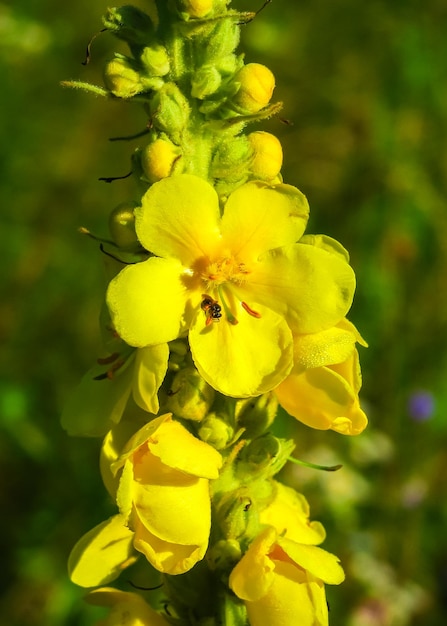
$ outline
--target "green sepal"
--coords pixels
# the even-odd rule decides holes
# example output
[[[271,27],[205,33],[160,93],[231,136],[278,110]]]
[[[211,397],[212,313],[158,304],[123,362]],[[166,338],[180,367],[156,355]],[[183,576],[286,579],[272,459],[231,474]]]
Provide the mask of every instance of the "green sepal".
[[[127,42],[132,51],[139,48],[150,44],[154,36],[154,25],[150,16],[136,7],[130,5],[126,5],[119,8],[109,8],[102,19],[105,28],[110,31],[117,37]]]
[[[106,97],[110,97],[110,92],[102,87],[95,85],[83,81],[79,81],[73,80],[75,81],[61,81],[61,86],[75,89],[79,89],[89,93],[93,93],[94,95],[98,95]]]
[[[295,448],[295,441],[275,437],[269,433],[253,440],[241,451],[236,469],[235,476],[240,478],[241,482],[245,476],[255,476],[262,481],[272,477],[282,469]]]

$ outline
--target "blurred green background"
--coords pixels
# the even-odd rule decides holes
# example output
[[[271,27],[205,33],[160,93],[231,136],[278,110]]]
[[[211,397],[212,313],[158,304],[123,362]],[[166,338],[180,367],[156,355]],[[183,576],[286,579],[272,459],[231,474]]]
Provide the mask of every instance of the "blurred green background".
[[[342,557],[348,580],[339,588],[328,590],[332,626],[442,626],[447,620],[447,210],[447,5],[445,0],[371,0],[362,3],[357,0],[273,0],[254,21],[242,29],[242,47],[248,60],[266,63],[277,77],[276,99],[284,101],[283,120],[273,119],[261,127],[279,136],[285,150],[284,179],[307,193],[312,208],[309,232],[323,232],[340,240],[349,249],[359,282],[351,317],[371,346],[361,352],[364,380],[362,399],[370,418],[370,428],[356,440],[296,425],[297,456],[316,462],[342,462],[345,468],[336,474],[290,469],[287,478],[310,499],[313,518],[323,521],[329,533],[325,547]],[[147,121],[139,108],[60,88],[60,80],[75,78],[101,84],[101,65],[117,43],[107,34],[95,40],[91,65],[82,67],[87,40],[99,27],[106,4],[84,0],[62,6],[54,0],[0,3],[1,97],[1,271],[0,434],[1,578],[0,623],[10,626],[87,626],[95,623],[94,610],[80,602],[83,592],[67,581],[65,559],[78,537],[113,511],[101,485],[97,469],[98,441],[69,439],[59,426],[59,414],[67,396],[101,349],[97,320],[106,282],[96,244],[76,232],[81,225],[105,236],[108,213],[115,204],[134,195],[133,182],[118,181],[110,185],[98,181],[98,177],[126,174],[135,143],[109,142],[108,137],[139,132]],[[234,5],[241,10],[257,10],[262,1],[242,0]]]

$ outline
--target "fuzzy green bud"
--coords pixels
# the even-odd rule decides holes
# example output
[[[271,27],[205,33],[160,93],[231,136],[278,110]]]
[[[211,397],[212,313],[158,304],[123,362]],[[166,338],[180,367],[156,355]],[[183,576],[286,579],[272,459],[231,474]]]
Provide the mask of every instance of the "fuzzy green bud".
[[[179,371],[174,377],[168,393],[167,404],[168,410],[173,412],[178,417],[195,421],[199,421],[203,419],[208,412],[214,400],[215,392],[213,388],[205,382],[196,369],[192,367],[188,367]]]
[[[147,179],[151,184],[171,175],[175,164],[181,155],[180,148],[167,139],[158,138],[143,149],[140,154],[142,171]]]
[[[217,91],[221,83],[221,76],[217,69],[211,65],[201,67],[195,74],[192,79],[192,83],[191,95],[196,98],[203,99]]]
[[[137,202],[131,201],[121,203],[114,208],[109,217],[109,230],[113,240],[116,244],[118,246],[123,249],[134,249],[138,244],[138,239],[135,230],[135,218],[134,211],[137,206],[139,206]]]
[[[212,176],[217,179],[224,179],[230,182],[235,182],[247,179],[249,165],[250,165],[253,155],[252,147],[245,134],[234,138],[224,137],[224,141],[220,143],[212,159],[211,170]]]
[[[132,48],[132,43],[138,46],[147,44],[153,39],[154,27],[152,20],[146,13],[136,7],[129,5],[118,8],[109,8],[103,18],[104,27],[119,38],[125,40]]]
[[[235,80],[239,85],[239,89],[233,99],[233,102],[246,114],[256,113],[266,106],[270,101],[275,85],[275,79],[273,74],[266,66],[256,63],[250,63],[242,67],[235,76]]]
[[[229,539],[225,540],[220,540],[211,547],[207,553],[206,558],[208,564],[211,570],[220,570],[227,571],[233,568],[235,564],[239,561],[242,555],[241,547],[238,541],[234,539]]]
[[[199,431],[198,433],[201,440],[211,445],[218,450],[224,449],[232,440],[234,436],[234,429],[223,419],[214,413],[211,413],[201,422]]]
[[[207,63],[214,62],[219,68],[219,60],[232,54],[239,42],[240,36],[240,28],[234,20],[235,19],[223,19],[218,21],[210,34],[207,44],[204,48],[203,53],[206,57]],[[236,57],[232,55],[234,59]]]
[[[169,57],[166,48],[160,44],[153,44],[155,45],[148,46],[144,48],[141,54],[140,59],[144,71],[147,72],[148,76],[152,76],[161,77],[166,75],[170,69]]]
[[[281,170],[283,159],[282,147],[280,141],[272,134],[262,131],[256,131],[248,135],[248,139],[253,149],[253,159],[250,167],[253,177],[262,180],[270,181],[276,178]]]
[[[256,534],[259,524],[259,514],[257,504],[256,494],[246,487],[241,487],[238,489],[224,494],[217,504],[216,509],[216,517],[219,525],[225,537],[230,540],[236,540],[245,537],[252,537]]]
[[[107,63],[104,70],[104,82],[107,89],[115,96],[121,98],[131,98],[145,89],[141,82],[139,73],[134,69],[130,60],[121,55],[116,57]]]
[[[245,437],[251,439],[258,437],[266,431],[272,424],[276,416],[278,405],[278,401],[274,393],[267,393],[255,398],[250,398],[238,401],[236,408],[236,413],[239,426],[243,427],[245,431]]]
[[[255,473],[263,482],[277,473],[285,464],[295,448],[295,443],[291,440],[281,439],[269,434],[258,437],[249,443],[241,452],[240,457],[240,461],[237,467],[237,471],[242,480],[245,475],[251,475]]]
[[[169,135],[176,143],[180,143],[180,136],[186,125],[189,117],[190,111],[189,103],[175,83],[166,83],[154,96],[151,101],[152,122],[155,127]]]

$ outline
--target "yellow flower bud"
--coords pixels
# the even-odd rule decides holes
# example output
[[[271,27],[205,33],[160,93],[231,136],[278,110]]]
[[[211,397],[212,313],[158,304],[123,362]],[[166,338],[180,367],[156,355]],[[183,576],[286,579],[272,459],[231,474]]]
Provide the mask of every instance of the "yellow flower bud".
[[[213,7],[214,1],[212,0],[180,0],[179,4],[181,11],[187,13],[190,17],[195,18],[201,18],[205,16],[210,12]]]
[[[250,63],[242,67],[236,75],[235,80],[241,85],[234,98],[234,102],[242,109],[248,113],[256,113],[266,106],[270,101],[275,85],[275,79],[273,74],[266,66],[256,63]]]
[[[262,131],[257,131],[248,135],[248,139],[253,149],[254,156],[251,166],[251,170],[254,177],[264,180],[273,180],[279,173],[282,167],[283,157],[282,147],[280,141],[272,134]]]
[[[164,139],[158,138],[143,149],[141,153],[141,165],[148,182],[153,183],[171,175],[173,167],[180,155],[180,150],[171,142]]]
[[[139,93],[144,89],[141,83],[139,74],[131,66],[128,60],[123,57],[116,57],[107,63],[104,72],[104,82],[107,89],[114,95],[121,98],[130,98]]]

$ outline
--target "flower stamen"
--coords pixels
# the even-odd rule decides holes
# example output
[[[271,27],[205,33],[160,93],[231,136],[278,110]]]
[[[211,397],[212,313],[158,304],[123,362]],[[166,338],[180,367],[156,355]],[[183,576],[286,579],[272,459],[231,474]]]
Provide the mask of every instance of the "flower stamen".
[[[242,301],[241,300],[241,304],[245,311],[252,316],[259,319],[260,317],[261,319],[261,314],[258,312],[252,309],[246,302]]]
[[[224,297],[222,290],[220,286],[218,286],[217,289],[219,296],[227,318],[229,322],[233,325],[239,324],[237,319],[231,311],[229,306]]]

